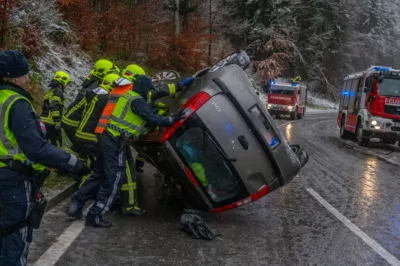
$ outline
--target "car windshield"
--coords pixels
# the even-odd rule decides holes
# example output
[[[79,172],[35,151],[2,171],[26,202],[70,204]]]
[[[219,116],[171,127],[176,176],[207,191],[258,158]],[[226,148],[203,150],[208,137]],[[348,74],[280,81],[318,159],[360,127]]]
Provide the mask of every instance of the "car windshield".
[[[294,93],[294,87],[286,86],[272,85],[270,91],[272,94],[289,95],[293,95]]]
[[[206,134],[205,130],[199,127],[192,127],[185,131],[176,141],[176,146],[180,154],[195,176],[198,182],[214,202],[220,202],[231,198],[235,196],[239,193],[239,184],[227,163],[226,160],[221,152],[223,152],[216,147],[209,134]]]
[[[379,85],[378,90],[378,92],[380,96],[387,96],[400,97],[400,79],[389,78],[385,77]]]

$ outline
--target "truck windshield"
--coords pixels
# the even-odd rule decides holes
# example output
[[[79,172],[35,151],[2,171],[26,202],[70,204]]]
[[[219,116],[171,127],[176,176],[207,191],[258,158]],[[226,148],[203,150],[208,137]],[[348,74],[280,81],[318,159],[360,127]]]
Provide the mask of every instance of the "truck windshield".
[[[270,90],[270,91],[272,94],[289,95],[293,95],[294,93],[294,87],[286,86],[273,85]]]
[[[384,78],[378,88],[378,92],[380,96],[389,96],[400,97],[400,79],[386,78]]]

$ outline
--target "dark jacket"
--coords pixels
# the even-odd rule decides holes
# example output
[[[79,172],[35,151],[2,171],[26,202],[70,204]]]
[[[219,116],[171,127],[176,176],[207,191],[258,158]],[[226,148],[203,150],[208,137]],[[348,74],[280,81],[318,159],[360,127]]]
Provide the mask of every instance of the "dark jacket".
[[[52,88],[45,94],[44,99],[43,107],[42,111],[41,118],[45,124],[53,124],[56,122],[61,122],[61,116],[63,111],[64,105],[64,89],[62,85],[56,85],[58,86]]]
[[[70,164],[72,160],[70,154],[52,145],[45,139],[40,127],[39,120],[31,106],[25,100],[17,100],[10,109],[9,116],[9,128],[14,135],[19,146],[22,151],[29,160],[46,166],[66,171],[69,171],[75,166]],[[22,179],[21,175],[11,170],[6,167],[0,168],[0,181]],[[13,84],[0,84],[0,90],[6,89],[14,91],[20,94],[32,102],[32,97],[24,90]]]
[[[76,129],[78,127],[79,123],[82,119],[85,108],[86,101],[85,96],[87,92],[92,90],[96,88],[100,85],[100,80],[93,75],[91,80],[86,80],[82,85],[82,89],[78,93],[75,99],[68,107],[66,111],[63,116],[62,123],[62,128]],[[74,126],[71,125],[71,122],[76,124]]]
[[[173,95],[179,92],[183,89],[183,85],[180,82],[176,83],[165,84],[160,86],[155,87],[152,81],[149,77],[142,75],[138,75],[134,83],[134,90],[144,97],[147,101],[149,103],[151,103],[161,98],[171,95]]]
[[[76,135],[75,134],[76,139],[85,142],[89,141],[90,142],[96,142],[97,138],[95,133],[95,129],[101,116],[104,109],[107,104],[108,96],[109,96],[109,92],[101,87],[96,88],[87,92],[85,96],[86,105],[83,113],[82,120],[79,125]],[[88,135],[90,137],[84,137]]]
[[[139,99],[131,102],[131,110],[135,113],[143,118],[147,122],[154,125],[163,126],[171,126],[175,121],[170,117],[166,117],[157,115],[154,110],[147,101],[148,96],[150,91],[154,92],[154,85],[152,81],[149,77],[145,76],[138,76],[135,81],[133,90],[143,97],[143,99]],[[168,95],[166,91],[161,91],[157,94],[160,98]]]

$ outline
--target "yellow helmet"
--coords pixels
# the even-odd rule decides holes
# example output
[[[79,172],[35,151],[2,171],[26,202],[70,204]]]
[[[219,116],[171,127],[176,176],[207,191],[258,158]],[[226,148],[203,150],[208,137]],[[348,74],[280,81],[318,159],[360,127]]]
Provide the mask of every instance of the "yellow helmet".
[[[128,65],[122,72],[122,76],[127,79],[131,81],[133,83],[136,79],[136,75],[146,75],[145,71],[139,66],[135,64],[130,64],[132,65]]]
[[[51,83],[51,85],[55,85],[57,82],[62,85],[64,86],[68,85],[71,81],[71,79],[69,75],[66,72],[62,71],[57,71],[55,74]]]
[[[105,59],[99,59],[95,64],[93,70],[93,75],[98,78],[103,79],[107,74],[112,73],[119,74],[120,71],[118,67],[109,60]]]
[[[121,77],[117,74],[111,73],[112,74],[107,74],[102,81],[103,82],[99,85],[110,93],[115,87],[115,83],[114,85],[115,80],[116,80]]]

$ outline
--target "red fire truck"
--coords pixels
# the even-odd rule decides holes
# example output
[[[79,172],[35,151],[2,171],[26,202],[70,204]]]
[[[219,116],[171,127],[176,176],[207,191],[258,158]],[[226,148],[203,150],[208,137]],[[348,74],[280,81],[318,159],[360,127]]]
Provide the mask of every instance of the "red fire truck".
[[[296,118],[301,119],[304,115],[306,110],[307,88],[306,86],[296,83],[276,83],[272,80],[268,89],[268,99],[267,108],[271,115],[275,115],[277,119],[282,115],[290,115],[291,120],[295,120]]]
[[[367,70],[345,76],[341,96],[337,121],[340,131],[341,138],[353,138],[361,145],[368,145],[371,138],[379,138],[381,142],[393,144],[400,139],[400,70],[388,67],[376,66],[370,66]]]

